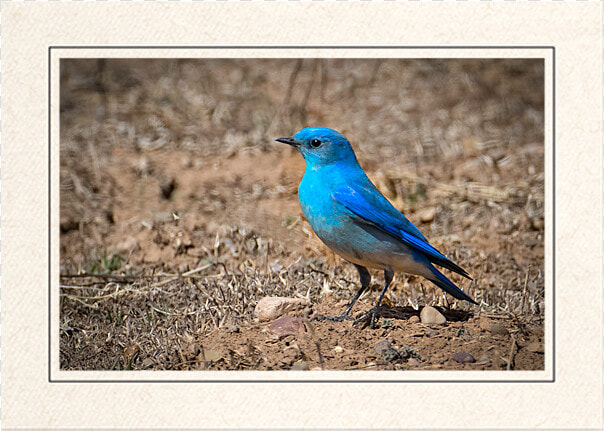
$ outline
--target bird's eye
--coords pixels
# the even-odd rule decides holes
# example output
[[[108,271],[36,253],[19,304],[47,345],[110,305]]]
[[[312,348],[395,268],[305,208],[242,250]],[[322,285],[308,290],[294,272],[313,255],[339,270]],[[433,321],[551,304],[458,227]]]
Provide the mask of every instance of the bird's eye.
[[[313,148],[316,148],[320,146],[321,145],[321,141],[318,139],[312,139],[310,143]]]

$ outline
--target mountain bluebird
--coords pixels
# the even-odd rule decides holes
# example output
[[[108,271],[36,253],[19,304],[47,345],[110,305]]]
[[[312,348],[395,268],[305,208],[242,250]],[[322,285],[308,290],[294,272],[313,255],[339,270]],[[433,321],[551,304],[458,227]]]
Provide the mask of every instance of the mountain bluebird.
[[[339,316],[327,319],[336,321],[355,320],[347,316],[355,303],[372,281],[367,267],[384,270],[385,283],[375,307],[354,321],[370,319],[370,326],[373,327],[377,311],[396,270],[424,277],[454,297],[476,304],[473,300],[433,266],[437,265],[471,279],[468,273],[434,248],[411,222],[388,201],[369,179],[359,164],[348,140],[341,133],[325,127],[308,127],[290,137],[275,139],[298,149],[306,161],[306,169],[298,190],[300,204],[304,214],[317,236],[331,249],[356,267],[360,277],[361,287],[343,313]]]

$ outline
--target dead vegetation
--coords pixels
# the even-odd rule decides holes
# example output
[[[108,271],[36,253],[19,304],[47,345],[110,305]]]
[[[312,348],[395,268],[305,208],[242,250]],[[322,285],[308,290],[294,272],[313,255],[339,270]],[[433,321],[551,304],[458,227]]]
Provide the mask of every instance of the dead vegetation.
[[[61,289],[60,362],[64,369],[288,369],[302,362],[310,368],[343,369],[542,369],[544,285],[543,64],[537,60],[247,60],[64,60],[61,66]],[[385,195],[421,229],[431,242],[472,274],[474,282],[451,278],[481,304],[480,308],[456,301],[446,304],[441,292],[419,278],[398,274],[386,296],[381,329],[365,330],[342,323],[305,321],[306,333],[275,338],[266,325],[254,321],[253,310],[258,299],[271,295],[309,298],[313,304],[311,315],[340,313],[358,287],[357,273],[314,238],[298,207],[296,192],[304,167],[301,157],[271,140],[294,132],[307,125],[327,125],[349,136],[363,167]],[[411,348],[419,355],[397,363],[384,361],[374,349],[380,340],[388,340],[396,349]],[[424,304],[440,305],[448,320],[445,326],[429,327],[413,320]],[[366,311],[375,300],[376,291],[364,294],[355,312]],[[469,353],[477,360],[471,364],[450,359],[455,352]],[[505,330],[493,331],[488,322],[501,321]]]

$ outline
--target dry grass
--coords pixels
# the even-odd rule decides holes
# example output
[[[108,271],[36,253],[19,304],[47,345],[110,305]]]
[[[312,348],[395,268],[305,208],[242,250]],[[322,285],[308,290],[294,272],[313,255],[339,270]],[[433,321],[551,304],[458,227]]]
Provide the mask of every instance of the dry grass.
[[[248,60],[68,60],[61,64],[61,366],[68,369],[183,368],[208,365],[207,352],[194,350],[201,337],[253,325],[252,310],[258,299],[269,295],[307,297],[314,303],[347,301],[358,287],[355,269],[334,256],[313,237],[296,201],[296,188],[304,167],[296,155],[271,141],[308,125],[326,125],[340,130],[350,138],[363,167],[388,198],[421,228],[430,241],[473,275],[474,283],[452,277],[493,316],[513,316],[515,330],[542,324],[544,300],[543,247],[543,63],[537,60]],[[417,277],[399,274],[385,298],[388,305],[418,309],[423,304],[445,304],[442,293]],[[262,349],[252,348],[235,356],[249,368],[262,362]],[[468,304],[452,301],[452,310],[473,310]],[[375,301],[375,291],[361,297],[362,305]],[[317,337],[328,337],[317,327]]]

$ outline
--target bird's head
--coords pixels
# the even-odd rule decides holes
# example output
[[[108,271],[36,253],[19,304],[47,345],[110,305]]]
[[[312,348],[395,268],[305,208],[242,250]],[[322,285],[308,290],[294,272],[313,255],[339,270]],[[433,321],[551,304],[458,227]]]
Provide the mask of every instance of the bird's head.
[[[301,130],[290,137],[276,139],[276,141],[290,145],[298,149],[304,157],[308,165],[312,167],[317,167],[342,161],[349,161],[357,163],[356,157],[349,142],[344,135],[334,130],[324,127],[309,127]]]

